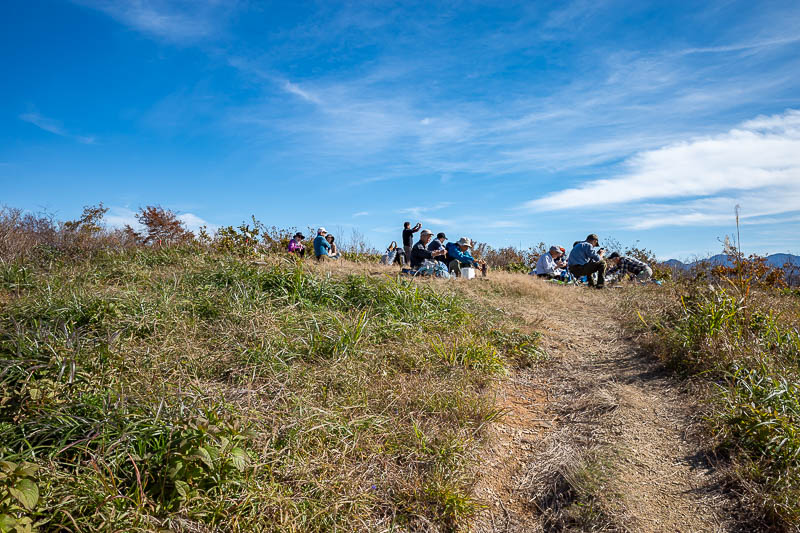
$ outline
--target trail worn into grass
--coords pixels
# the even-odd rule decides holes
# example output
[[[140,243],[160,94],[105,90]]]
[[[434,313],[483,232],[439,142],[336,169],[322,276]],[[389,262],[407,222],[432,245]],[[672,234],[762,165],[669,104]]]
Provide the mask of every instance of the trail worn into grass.
[[[541,288],[552,301],[543,304],[540,298],[515,297],[512,313],[538,322],[535,327],[544,333],[543,344],[553,358],[547,365],[510,378],[500,389],[500,401],[509,414],[492,428],[477,493],[489,506],[475,523],[475,531],[737,531],[734,504],[721,487],[721,475],[710,466],[694,436],[698,410],[690,392],[650,356],[638,352],[635,344],[624,332],[609,301],[615,294],[565,287]]]

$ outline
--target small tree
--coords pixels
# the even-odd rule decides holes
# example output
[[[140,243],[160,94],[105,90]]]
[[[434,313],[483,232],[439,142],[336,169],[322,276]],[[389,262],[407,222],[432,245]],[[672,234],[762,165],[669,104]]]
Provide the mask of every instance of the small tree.
[[[82,214],[80,218],[76,220],[68,221],[63,223],[63,230],[70,232],[78,232],[91,235],[94,235],[103,231],[102,220],[109,209],[105,207],[102,202],[95,206],[84,206]]]
[[[135,216],[138,222],[145,226],[147,232],[146,236],[136,231],[127,224],[125,228],[125,233],[133,237],[142,244],[171,245],[189,242],[194,239],[194,234],[186,229],[183,223],[173,211],[157,206],[148,206],[140,209]]]

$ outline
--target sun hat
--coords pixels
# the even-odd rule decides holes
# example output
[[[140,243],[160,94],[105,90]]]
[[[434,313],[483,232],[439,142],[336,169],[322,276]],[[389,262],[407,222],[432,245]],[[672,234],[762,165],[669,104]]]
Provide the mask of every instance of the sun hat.
[[[293,237],[298,237],[302,240],[306,238],[305,237],[301,232],[297,232]]]
[[[456,243],[460,246],[466,245],[468,247],[472,247],[472,243],[470,239],[466,237],[461,237]]]
[[[447,237],[445,233],[443,232],[439,232],[436,236],[437,239],[442,238],[447,239]]]
[[[420,234],[421,235],[433,235],[432,231],[428,229],[423,229]]]
[[[599,242],[599,238],[597,234],[589,234],[586,239],[586,241],[588,241],[595,240]]]
[[[551,246],[549,250],[551,252],[561,252],[561,250],[559,247],[555,246]]]

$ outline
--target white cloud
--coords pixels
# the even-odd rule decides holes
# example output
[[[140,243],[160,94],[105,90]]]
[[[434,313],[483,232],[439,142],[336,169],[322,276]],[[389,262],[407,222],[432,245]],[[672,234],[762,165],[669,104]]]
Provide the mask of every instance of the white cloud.
[[[446,208],[453,204],[450,202],[441,202],[429,206],[411,207],[398,210],[397,212],[401,214],[405,214],[417,219],[423,218],[425,213],[441,210]],[[437,219],[424,218],[427,220],[432,222]]]
[[[283,84],[283,89],[287,92],[295,95],[300,97],[305,100],[313,103],[320,104],[321,100],[315,95],[303,89],[298,85],[289,81],[285,81]]]
[[[205,226],[208,233],[213,234],[219,227],[219,226],[212,224],[192,213],[179,214],[178,217],[187,229],[196,233],[200,230],[201,227]]]
[[[770,188],[782,188],[794,193],[800,188],[800,111],[789,110],[784,114],[754,119],[724,134],[672,144],[656,150],[645,151],[631,158],[627,164],[628,171],[620,176],[592,181],[578,187],[560,191],[526,203],[526,207],[541,211],[620,204],[656,199],[682,198],[714,195],[729,191],[755,191]],[[784,212],[800,209],[797,203],[786,203],[786,196],[774,198]],[[688,216],[687,221],[702,220],[695,215]]]
[[[104,221],[109,227],[116,228],[122,228],[128,225],[138,230],[142,228],[135,216],[136,213],[132,210],[122,207],[113,207],[109,207],[109,212],[104,217]]]
[[[128,225],[138,231],[142,230],[143,226],[139,223],[135,216],[137,212],[125,207],[111,206],[103,221],[110,227],[115,228],[122,228]],[[201,227],[205,226],[209,234],[213,234],[220,226],[212,224],[192,213],[178,214],[178,218],[188,230],[197,233]]]
[[[96,139],[92,136],[75,135],[67,131],[60,122],[49,118],[35,112],[20,114],[19,119],[34,125],[43,130],[53,134],[71,139],[84,144],[94,144]]]
[[[800,36],[789,36],[780,38],[749,42],[745,42],[728,45],[706,47],[690,48],[681,50],[680,54],[685,55],[703,53],[720,53],[755,50],[779,46],[795,43],[800,41]]]
[[[218,34],[227,14],[234,8],[237,2],[224,0],[72,0],[78,4],[104,12],[119,22],[151,36],[174,42],[195,42]]]
[[[362,212],[357,212],[352,215],[352,217],[360,217],[369,215],[369,212],[365,211],[360,211]]]
[[[789,185],[723,195],[669,204],[648,204],[630,207],[630,216],[625,218],[624,228],[642,230],[660,227],[673,227],[702,226],[709,227],[732,226],[734,222],[734,206],[739,205],[743,208],[740,219],[742,225],[784,224],[800,216],[800,186]]]

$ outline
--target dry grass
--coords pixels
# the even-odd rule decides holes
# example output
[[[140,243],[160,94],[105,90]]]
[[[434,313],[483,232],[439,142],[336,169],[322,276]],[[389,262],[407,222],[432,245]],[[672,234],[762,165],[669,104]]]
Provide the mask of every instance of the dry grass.
[[[0,413],[0,457],[37,465],[38,502],[29,509],[0,507],[0,511],[41,521],[42,530],[151,530],[206,531],[453,530],[469,522],[482,504],[472,496],[476,462],[487,425],[501,414],[490,391],[497,377],[518,365],[532,364],[538,357],[536,338],[510,329],[516,321],[480,298],[512,288],[510,281],[490,284],[397,279],[395,269],[371,264],[296,262],[276,256],[256,265],[195,247],[96,251],[84,259],[61,259],[44,266],[34,263],[5,264],[0,281],[0,372],[5,394]]]
[[[732,485],[743,495],[742,502],[756,519],[771,528],[794,530],[800,523],[800,507],[797,502],[800,495],[800,387],[800,299],[791,291],[757,288],[731,282],[720,285],[670,284],[662,290],[642,289],[619,298],[618,309],[627,318],[631,332],[637,335],[640,342],[673,369],[688,378],[705,402],[704,413],[706,418],[705,439],[720,457],[727,458],[718,465],[725,470]]]

